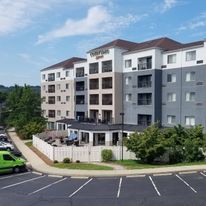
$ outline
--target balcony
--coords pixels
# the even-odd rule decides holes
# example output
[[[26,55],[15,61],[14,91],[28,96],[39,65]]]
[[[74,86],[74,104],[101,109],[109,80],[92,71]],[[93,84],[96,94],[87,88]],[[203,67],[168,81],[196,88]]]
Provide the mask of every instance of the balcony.
[[[76,77],[84,77],[84,67],[79,67],[81,68],[76,68]]]
[[[152,85],[152,81],[140,81],[142,82],[138,82],[138,88],[150,88]]]
[[[102,89],[112,89],[112,77],[108,77],[106,78],[102,78]]]
[[[150,93],[146,93],[144,94],[138,94],[138,105],[151,105],[152,103],[152,94]]]
[[[144,58],[139,58],[138,61],[139,62],[138,65],[138,70],[143,70],[152,69],[152,57],[146,57]]]
[[[112,94],[103,94],[102,97],[102,105],[112,105]]]
[[[55,85],[48,85],[48,93],[55,93]]]
[[[77,95],[76,98],[76,105],[81,105],[85,104],[85,99],[84,95]]]
[[[90,63],[89,66],[89,74],[92,74],[99,73],[99,67],[98,63]]]
[[[112,72],[112,60],[108,61],[103,61],[102,64],[102,73],[108,72]]]
[[[99,79],[90,79],[89,86],[90,86],[90,90],[99,89]]]
[[[152,119],[152,115],[138,115],[138,125],[147,126],[151,125]]]
[[[82,82],[76,82],[76,91],[84,91],[85,87],[84,89],[84,81],[80,81]]]
[[[99,95],[97,94],[94,94],[90,95],[90,105],[99,105]]]

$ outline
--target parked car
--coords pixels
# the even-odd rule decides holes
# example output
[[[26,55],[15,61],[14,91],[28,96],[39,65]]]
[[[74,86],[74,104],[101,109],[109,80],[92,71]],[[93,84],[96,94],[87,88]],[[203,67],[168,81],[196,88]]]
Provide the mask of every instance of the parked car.
[[[0,141],[0,148],[7,148],[5,149],[12,151],[10,150],[14,150],[14,147],[11,143]]]
[[[0,151],[0,173],[10,172],[14,172],[17,173],[21,171],[25,170],[26,166],[26,161],[24,159],[15,157],[15,156],[10,153],[11,152],[5,151]]]
[[[0,135],[0,142],[4,142],[11,143],[11,142],[6,135]]]

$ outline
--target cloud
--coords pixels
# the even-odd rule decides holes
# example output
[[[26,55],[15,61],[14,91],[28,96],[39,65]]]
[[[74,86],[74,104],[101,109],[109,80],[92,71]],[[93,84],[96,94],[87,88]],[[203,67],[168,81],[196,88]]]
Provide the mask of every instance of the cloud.
[[[197,31],[204,28],[205,30],[206,26],[206,11],[202,13],[201,14],[194,18],[189,20],[188,22],[184,23],[184,25],[180,26],[177,30],[177,34],[181,33],[181,32],[189,30],[192,31]]]
[[[130,25],[131,23],[135,23],[145,16],[147,15],[138,16],[130,14],[126,16],[120,16],[116,17],[111,15],[107,8],[103,6],[92,6],[88,11],[88,15],[84,18],[79,20],[75,20],[69,19],[64,23],[64,25],[54,30],[42,35],[39,35],[38,38],[37,44],[40,44],[46,42],[52,41],[52,40],[64,37],[79,35],[89,35],[94,34],[105,33],[113,31],[119,28],[126,27]]]
[[[104,3],[108,2],[108,0],[54,0],[4,0],[0,0],[0,36],[5,35],[19,30],[20,29],[27,27],[27,26],[32,24],[35,17],[37,17],[41,14],[49,10],[58,8],[56,7],[58,6],[65,6],[73,4],[78,5],[96,5],[99,3],[103,4]]]
[[[163,2],[158,5],[156,5],[155,10],[161,13],[164,13],[169,10],[176,6],[178,2],[176,1],[178,0],[164,0]]]

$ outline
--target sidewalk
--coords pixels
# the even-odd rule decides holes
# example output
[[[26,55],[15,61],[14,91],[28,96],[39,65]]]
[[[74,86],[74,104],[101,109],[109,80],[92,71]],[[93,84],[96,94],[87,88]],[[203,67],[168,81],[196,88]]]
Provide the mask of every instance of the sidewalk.
[[[97,170],[77,170],[61,169],[49,166],[41,159],[30,149],[25,145],[23,141],[19,138],[15,132],[9,131],[7,132],[16,146],[22,153],[27,160],[31,165],[34,170],[42,173],[46,173],[51,175],[70,176],[92,177],[105,176],[127,176],[147,174],[169,173],[180,172],[191,171],[206,170],[206,165],[200,165],[175,167],[153,168],[149,169],[129,170],[122,168],[118,170],[105,170],[101,171]]]

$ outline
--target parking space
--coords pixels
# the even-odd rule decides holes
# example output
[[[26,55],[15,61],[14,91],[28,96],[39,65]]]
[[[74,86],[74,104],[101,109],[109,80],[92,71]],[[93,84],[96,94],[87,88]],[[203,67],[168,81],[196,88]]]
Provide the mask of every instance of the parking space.
[[[80,190],[75,194],[69,197],[77,197],[98,198],[102,197],[107,198],[113,198],[117,197],[119,185],[120,178],[93,178],[88,181],[87,185],[86,185]]]
[[[83,179],[78,179],[66,178],[61,182],[48,188],[47,188],[36,193],[35,194],[35,195],[44,196],[60,197],[64,197],[69,198],[69,194],[70,195],[81,187],[87,180]]]
[[[181,199],[181,202],[188,202],[187,206],[193,201],[200,202],[204,199],[204,195],[206,190],[206,174],[203,172],[197,172],[193,174],[181,174],[155,175],[151,175],[132,177],[122,177],[100,178],[83,178],[59,177],[50,177],[46,175],[37,174],[31,172],[7,175],[0,176],[0,199],[5,195],[21,195],[22,198],[25,197],[27,201],[42,198],[49,202],[61,201],[64,205],[67,199],[69,205],[81,205],[85,201],[91,205],[99,201],[99,205],[104,205],[105,201],[109,205],[109,203],[121,205],[120,203],[127,201],[128,205],[135,205],[136,203],[144,205],[150,205],[154,203],[153,205],[158,205],[169,201],[173,206],[172,201],[176,206]]]
[[[30,172],[25,172],[27,173],[13,174],[5,176],[0,176],[0,187],[1,191],[3,189],[7,189],[4,187],[8,187],[12,185],[21,183],[26,181],[30,181],[30,180],[38,177],[42,177],[38,175]]]
[[[120,197],[140,197],[157,196],[157,194],[148,177],[131,177],[129,178],[123,178],[122,186],[121,190]]]

